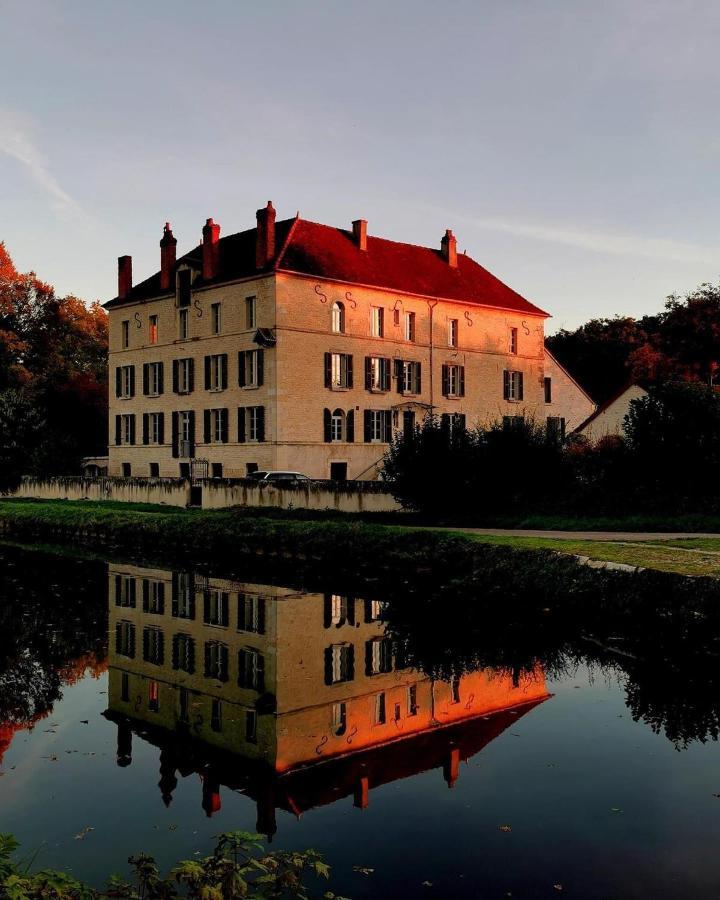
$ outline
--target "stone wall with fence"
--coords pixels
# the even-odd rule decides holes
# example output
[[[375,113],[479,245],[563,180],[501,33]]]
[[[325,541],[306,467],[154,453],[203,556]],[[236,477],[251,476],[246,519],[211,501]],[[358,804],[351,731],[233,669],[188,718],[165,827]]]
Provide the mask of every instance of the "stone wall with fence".
[[[317,481],[295,485],[259,484],[250,480],[205,479],[194,484],[184,479],[156,479],[109,477],[73,477],[44,478],[25,477],[12,497],[29,499],[109,501],[165,505],[183,507],[194,505],[207,509],[227,508],[231,506],[274,507],[289,509],[333,510],[344,512],[383,512],[400,510],[400,506],[383,484],[376,482],[343,482]]]

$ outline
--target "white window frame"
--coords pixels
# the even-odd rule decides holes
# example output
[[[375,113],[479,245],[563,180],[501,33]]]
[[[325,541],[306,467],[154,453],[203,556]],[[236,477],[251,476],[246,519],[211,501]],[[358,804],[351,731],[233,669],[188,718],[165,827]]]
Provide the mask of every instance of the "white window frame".
[[[217,589],[209,589],[207,598],[208,608],[207,625],[215,627],[225,627],[222,620],[225,618],[229,619],[229,597],[227,593]]]
[[[385,422],[384,410],[371,410],[371,443],[384,443],[384,420]]]
[[[158,412],[148,413],[148,442],[151,444],[159,444],[160,430],[160,418],[162,414]]]
[[[459,365],[451,364],[447,366],[448,378],[448,397],[456,397],[460,396],[460,372],[461,368]]]
[[[178,437],[179,441],[190,442],[190,411],[180,411],[178,414]]]
[[[241,648],[243,663],[243,667],[242,678],[245,688],[257,691],[259,690],[261,665],[259,665],[260,653],[257,649],[250,647]],[[245,677],[249,674],[249,678]]]
[[[404,315],[404,337],[406,341],[415,343],[416,339],[416,315],[414,311],[407,311]]]
[[[249,388],[259,387],[258,379],[259,377],[259,358],[260,350],[250,350],[245,355],[245,383],[244,387]]]
[[[335,410],[331,412],[330,425],[330,436],[332,442],[342,442],[345,423],[345,418],[344,413],[340,410]]]
[[[251,330],[257,328],[257,300],[256,296],[250,296],[245,298],[245,320],[246,330]]]
[[[331,388],[338,390],[349,389],[349,367],[348,362],[349,358],[349,354],[332,352],[331,355]]]
[[[242,604],[243,616],[243,622],[247,627],[240,627],[238,622],[238,630],[245,633],[250,633],[259,634],[260,622],[260,608],[264,598],[258,595],[246,594],[238,594],[238,603]],[[249,617],[247,612],[249,607]]]
[[[222,426],[224,409],[220,408],[210,409],[210,425],[211,423],[210,444],[223,443],[222,439],[223,431]]]
[[[345,333],[346,328],[345,311],[344,304],[339,301],[335,301],[332,306],[331,313],[332,331],[335,333]]]
[[[132,622],[125,620],[119,621],[119,639],[116,648],[118,654],[131,659],[130,651],[132,646],[135,630],[135,626]]]
[[[451,317],[448,321],[448,347],[453,348],[458,348],[459,320]]]
[[[161,362],[153,362],[148,364],[148,396],[158,396],[160,389],[160,380]]]
[[[386,358],[385,357],[370,357],[370,390],[375,391],[384,392],[383,381],[383,375],[389,362]]]
[[[420,364],[416,361],[402,361],[402,392],[406,394],[416,394],[414,388],[416,368]]]
[[[211,303],[211,331],[213,335],[217,335],[221,334],[222,328],[222,306],[220,302]]]
[[[209,390],[216,392],[223,390],[222,377],[222,360],[223,354],[214,354],[210,356],[210,385]]]
[[[121,417],[121,430],[120,434],[121,440],[121,445],[131,445],[132,429],[132,414],[123,414]]]
[[[189,310],[186,306],[182,308],[178,309],[178,336],[179,340],[189,340]]]
[[[331,648],[332,658],[332,671],[331,675],[333,684],[343,683],[348,681],[349,662],[350,654],[352,651],[352,645],[347,643],[341,643],[337,644],[333,644]]]
[[[131,392],[132,366],[121,366],[121,390],[120,399],[127,399],[131,397]]]
[[[380,338],[384,337],[384,307],[376,306],[371,306],[371,336]]]
[[[515,402],[519,402],[520,384],[523,373],[518,370],[509,370],[508,385],[508,401]]]
[[[385,692],[381,692],[374,697],[373,721],[374,725],[383,725],[387,723],[387,705]]]
[[[190,376],[191,358],[183,358],[178,361],[178,393],[182,394],[186,394],[190,392]]]
[[[208,654],[207,652],[208,661],[206,677],[217,680],[222,681],[228,677],[229,657],[229,650],[223,642],[214,640],[207,642]]]
[[[247,408],[248,410],[248,429],[247,440],[250,442],[258,442],[260,437],[259,432],[260,415],[259,410],[263,408],[259,406],[252,406]]]

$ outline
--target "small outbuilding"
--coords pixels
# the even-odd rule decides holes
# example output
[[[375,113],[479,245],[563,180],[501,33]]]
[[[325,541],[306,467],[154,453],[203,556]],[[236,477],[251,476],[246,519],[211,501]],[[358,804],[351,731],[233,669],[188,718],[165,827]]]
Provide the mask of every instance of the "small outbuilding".
[[[591,415],[576,428],[574,433],[585,437],[589,442],[594,443],[603,438],[612,435],[623,436],[624,421],[629,412],[631,401],[647,396],[647,390],[636,384],[629,384],[624,387],[596,409]]]

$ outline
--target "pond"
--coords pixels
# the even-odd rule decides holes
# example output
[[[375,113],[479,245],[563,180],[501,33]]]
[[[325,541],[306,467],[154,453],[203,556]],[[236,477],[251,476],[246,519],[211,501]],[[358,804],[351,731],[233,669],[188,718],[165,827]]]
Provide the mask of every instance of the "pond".
[[[163,867],[208,852],[222,830],[259,831],[272,848],[317,848],[332,867],[331,888],[349,897],[710,897],[720,890],[720,756],[718,752],[717,628],[714,619],[696,610],[654,616],[641,596],[635,613],[601,628],[557,617],[552,626],[463,602],[462,590],[425,597],[417,584],[409,597],[349,592],[345,584],[278,585],[269,574],[225,575],[86,558],[0,545],[0,832],[13,832],[40,866],[64,868],[100,886],[111,872],[127,873],[126,858],[142,850],[155,855]]]

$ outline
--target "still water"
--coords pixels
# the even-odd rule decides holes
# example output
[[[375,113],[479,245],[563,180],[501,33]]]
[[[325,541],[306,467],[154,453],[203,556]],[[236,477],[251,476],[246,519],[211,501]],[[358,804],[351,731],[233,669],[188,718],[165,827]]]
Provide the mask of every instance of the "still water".
[[[473,641],[497,656],[496,665],[481,665],[476,651],[468,655],[468,613],[452,593],[424,606],[422,627],[397,597],[363,596],[274,584],[271,578],[228,578],[150,566],[81,559],[0,546],[0,832],[14,832],[27,851],[39,850],[37,865],[66,868],[99,885],[112,872],[126,873],[126,857],[141,850],[154,854],[163,867],[208,852],[221,830],[258,830],[274,848],[318,848],[332,867],[331,888],[350,897],[720,897],[720,756],[716,739],[720,695],[691,674],[715,669],[712,626],[702,623],[703,639],[687,672],[653,629],[634,622],[632,647],[623,635],[567,634],[553,647],[546,631],[512,632],[515,650],[497,653],[504,613],[474,623]],[[688,628],[676,636],[688,660]],[[638,654],[648,630],[647,658]],[[422,649],[442,643],[441,655]]]

